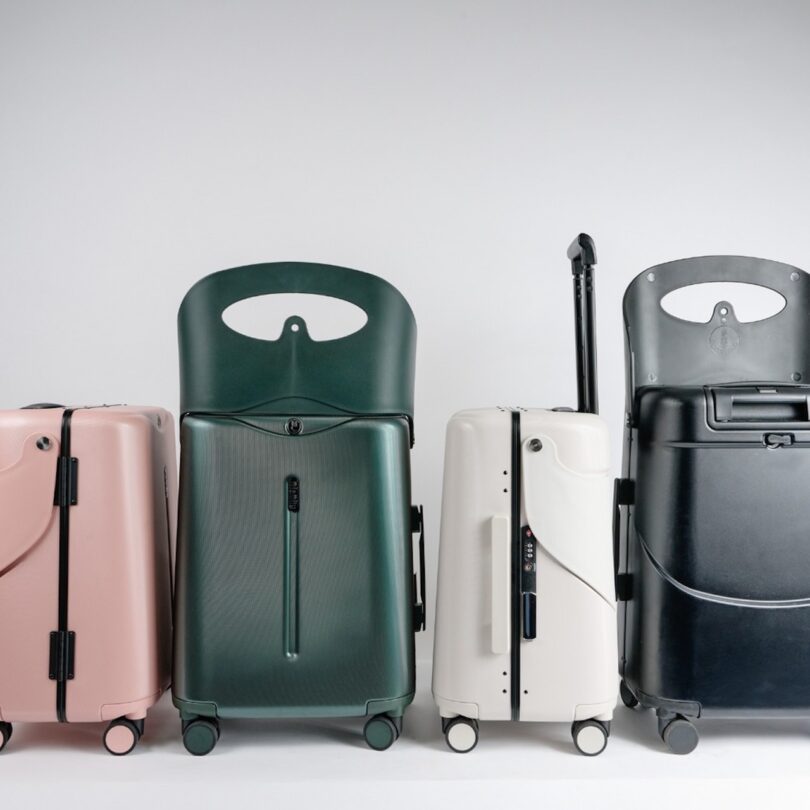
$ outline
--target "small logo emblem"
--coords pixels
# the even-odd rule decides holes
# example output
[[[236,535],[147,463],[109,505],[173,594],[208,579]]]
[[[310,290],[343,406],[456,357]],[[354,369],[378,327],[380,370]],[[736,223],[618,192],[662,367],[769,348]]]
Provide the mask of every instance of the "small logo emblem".
[[[710,347],[717,353],[722,355],[727,354],[733,351],[739,346],[740,340],[739,334],[732,328],[728,326],[720,326],[711,333],[709,340]]]
[[[303,431],[303,424],[301,420],[297,418],[290,418],[286,423],[285,427],[286,431],[289,435],[300,435]]]

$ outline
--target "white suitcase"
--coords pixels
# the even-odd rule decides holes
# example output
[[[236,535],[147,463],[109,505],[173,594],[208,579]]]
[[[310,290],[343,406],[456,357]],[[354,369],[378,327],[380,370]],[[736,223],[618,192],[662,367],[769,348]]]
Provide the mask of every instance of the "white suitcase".
[[[607,426],[596,414],[593,282],[594,249],[592,240],[583,233],[569,249],[574,275],[578,367],[579,411],[496,408],[458,412],[449,422],[446,442],[433,669],[433,692],[449,748],[460,753],[471,750],[477,742],[479,720],[562,721],[572,723],[572,735],[577,748],[586,755],[600,754],[606,745],[618,689],[615,597],[612,546],[612,487]]]

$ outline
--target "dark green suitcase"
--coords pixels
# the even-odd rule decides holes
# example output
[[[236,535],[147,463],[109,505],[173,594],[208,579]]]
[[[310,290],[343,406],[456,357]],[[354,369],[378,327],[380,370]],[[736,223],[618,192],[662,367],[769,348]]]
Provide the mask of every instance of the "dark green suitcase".
[[[193,754],[209,753],[219,737],[219,717],[369,716],[364,733],[371,748],[387,749],[400,734],[403,713],[414,694],[414,631],[424,628],[424,562],[421,510],[410,507],[410,451],[413,441],[413,393],[416,329],[413,313],[401,293],[379,277],[344,268],[298,262],[253,265],[215,273],[199,281],[185,297],[178,317],[181,377],[181,467],[175,616],[174,703],[180,709],[185,747]],[[270,293],[312,293],[342,299],[363,308],[369,318],[361,330],[335,340],[313,341],[301,317],[289,317],[277,341],[258,340],[231,330],[222,320],[223,311],[238,300]],[[419,532],[420,583],[414,573],[412,534]]]

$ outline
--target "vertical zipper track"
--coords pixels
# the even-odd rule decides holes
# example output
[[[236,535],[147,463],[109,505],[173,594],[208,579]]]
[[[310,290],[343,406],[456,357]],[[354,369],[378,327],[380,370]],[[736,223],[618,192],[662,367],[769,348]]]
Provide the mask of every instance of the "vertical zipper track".
[[[521,527],[521,459],[520,452],[521,434],[520,411],[511,411],[511,509],[512,555],[511,600],[512,619],[511,624],[511,677],[510,681],[511,703],[511,715],[513,720],[519,720],[520,712],[521,664],[520,658],[521,638],[521,552],[522,548]]]
[[[298,548],[299,534],[299,481],[294,477],[288,477],[285,482],[285,500],[283,541],[284,561],[283,584],[283,639],[284,653],[287,658],[295,658],[298,654],[298,623],[299,613],[298,596],[299,574]]]
[[[68,628],[69,563],[70,505],[70,493],[64,493],[59,508],[59,550],[58,573],[58,632],[62,637],[67,638]],[[62,460],[66,459],[70,464],[71,452],[71,425],[73,409],[65,409],[62,417],[60,463],[58,475],[62,474]],[[66,695],[67,681],[65,676],[56,679],[56,708],[57,718],[60,723],[67,722],[66,713]],[[66,486],[69,479],[65,478],[60,482],[60,486]]]

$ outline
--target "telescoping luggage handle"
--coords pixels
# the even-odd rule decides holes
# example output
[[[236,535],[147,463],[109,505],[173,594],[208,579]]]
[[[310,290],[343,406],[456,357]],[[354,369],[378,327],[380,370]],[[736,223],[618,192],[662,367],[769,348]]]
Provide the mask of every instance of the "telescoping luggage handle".
[[[703,385],[758,381],[787,383],[810,382],[810,276],[797,268],[780,262],[737,256],[707,256],[670,262],[649,268],[634,279],[626,291],[623,304],[627,346],[628,404],[632,406],[635,393],[641,387],[652,385]],[[666,294],[683,287],[712,282],[731,282],[751,284],[774,290],[784,298],[785,306],[780,312],[761,321],[738,322],[732,305],[726,301],[718,301],[708,322],[698,323],[677,318],[664,310],[660,303]]]
[[[568,248],[567,255],[571,263],[574,287],[575,324],[576,340],[578,404],[578,411],[598,414],[595,326],[595,294],[593,270],[597,262],[594,241],[588,234],[580,233]]]
[[[391,284],[373,275],[341,267],[309,263],[287,262],[244,266],[211,274],[194,285],[183,299],[178,316],[181,382],[181,413],[259,413],[288,412],[293,401],[297,410],[305,405],[310,413],[340,413],[370,415],[403,415],[412,423],[416,329],[414,316],[406,300]],[[239,333],[225,324],[221,314],[232,304],[244,299],[273,293],[303,293],[334,297],[363,308],[368,320],[360,330],[335,340],[313,341],[304,320],[297,316],[288,317],[278,340],[261,340]]]

